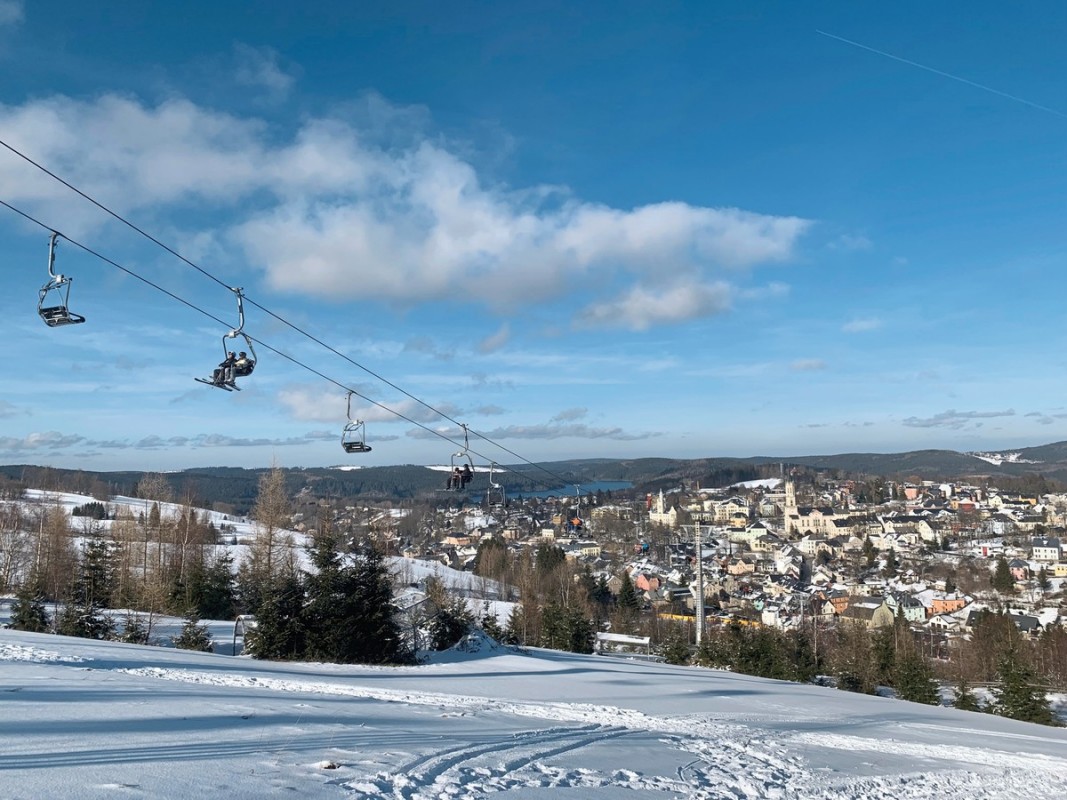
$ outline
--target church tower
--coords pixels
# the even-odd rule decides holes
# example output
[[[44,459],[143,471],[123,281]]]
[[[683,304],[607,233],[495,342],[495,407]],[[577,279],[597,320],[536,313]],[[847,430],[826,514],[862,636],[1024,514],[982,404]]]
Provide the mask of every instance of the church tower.
[[[783,510],[783,528],[787,536],[796,530],[798,518],[795,488],[795,483],[791,480],[787,480],[785,484],[785,500]]]
[[[795,486],[794,482],[791,480],[787,480],[785,484],[785,501],[784,512],[787,516],[791,513],[795,512],[797,507],[796,501]]]

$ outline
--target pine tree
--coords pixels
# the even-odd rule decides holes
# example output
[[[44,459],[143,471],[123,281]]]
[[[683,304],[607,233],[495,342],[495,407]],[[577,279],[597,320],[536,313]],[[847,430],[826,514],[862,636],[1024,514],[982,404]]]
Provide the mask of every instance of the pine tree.
[[[807,683],[815,679],[817,672],[817,665],[811,638],[807,632],[795,630],[786,633],[784,645],[789,655],[789,661],[791,665],[792,673],[789,679],[794,681]]]
[[[57,634],[100,640],[111,639],[114,634],[114,621],[103,612],[111,590],[110,545],[97,537],[93,537],[84,543],[82,559],[69,597],[56,621]]]
[[[502,643],[506,642],[507,638],[507,631],[505,627],[501,626],[497,616],[490,607],[488,601],[483,606],[480,625],[484,633],[495,641]]]
[[[873,692],[875,687],[871,658],[871,643],[866,627],[859,623],[846,623],[838,626],[831,659],[833,671],[837,678],[839,689],[868,694]]]
[[[1037,587],[1043,591],[1047,591],[1051,585],[1046,567],[1042,566],[1039,570],[1036,580]]]
[[[724,656],[722,649],[719,645],[720,631],[714,630],[706,632],[691,660],[693,664],[704,667],[713,668],[720,668],[730,666]]]
[[[304,657],[306,650],[306,634],[303,617],[305,595],[303,586],[294,576],[280,580],[265,592],[256,615],[256,625],[245,636],[245,650],[255,658],[273,660],[297,660]]]
[[[601,574],[597,578],[589,593],[590,599],[597,607],[601,614],[606,614],[614,602],[614,598],[611,592],[605,575]]]
[[[83,556],[78,584],[76,591],[87,605],[95,609],[110,608],[110,600],[115,587],[114,552],[114,544],[98,536],[87,538],[83,546]]]
[[[538,573],[542,576],[547,576],[566,563],[566,555],[562,548],[556,545],[545,542],[538,545],[535,556],[535,562]]]
[[[343,640],[345,636],[344,626],[346,614],[341,556],[337,549],[339,540],[329,527],[319,531],[310,549],[310,553],[313,569],[304,579],[304,587],[307,599],[302,614],[303,622],[306,632],[306,657],[311,660],[337,663],[344,648]]]
[[[1034,685],[1034,672],[1014,646],[1002,657],[998,672],[999,684],[992,689],[995,698],[993,709],[996,714],[1014,719],[1048,725],[1056,724],[1045,692]]]
[[[525,614],[524,610],[522,605],[516,604],[513,608],[505,628],[505,636],[507,641],[512,644],[523,645],[527,644],[526,635],[527,628]]]
[[[396,617],[397,611],[393,598],[392,579],[382,555],[377,549],[368,548],[356,555],[356,562],[353,566],[351,579],[352,595],[351,603],[354,613],[348,620],[353,629],[352,637],[354,661],[361,663],[386,664],[397,664],[410,663],[414,657],[405,646]]]
[[[641,598],[628,572],[624,570],[621,576],[621,584],[616,600],[619,627],[626,633],[631,633],[642,606]]]
[[[233,557],[227,552],[223,551],[213,562],[199,569],[193,570],[198,577],[196,601],[198,613],[201,618],[220,620],[234,619],[236,612],[236,594],[233,569]]]
[[[564,609],[558,603],[551,603],[543,609],[541,624],[541,638],[539,645],[546,648],[560,650],[565,650],[569,637]]]
[[[877,554],[877,550],[869,536],[864,539],[862,551],[866,566],[869,568],[875,565]]]
[[[1035,663],[1038,669],[1038,673],[1053,685],[1060,686],[1067,685],[1067,631],[1062,624],[1047,625],[1043,628],[1036,644],[1035,653]]]
[[[474,623],[473,616],[463,598],[453,598],[449,602],[439,609],[430,622],[429,629],[432,649],[438,651],[445,650],[453,646],[472,630]]]
[[[685,665],[689,663],[690,659],[690,646],[687,638],[678,631],[674,631],[667,638],[659,648],[659,652],[665,662],[669,664],[678,665]]]
[[[308,633],[308,650],[315,658],[338,663],[360,663],[383,664],[411,663],[414,654],[409,651],[403,640],[392,593],[392,578],[380,553],[372,548],[341,557],[333,547],[333,537],[321,536],[313,556],[318,572],[307,579],[308,601],[302,617],[304,626]]]
[[[567,650],[575,653],[590,654],[594,651],[595,630],[591,621],[579,608],[573,607],[568,610],[569,618],[569,640]]]
[[[187,616],[180,635],[171,638],[176,648],[203,652],[213,652],[212,638],[206,625],[201,624],[195,612],[190,612]]]
[[[579,653],[593,653],[594,630],[591,623],[579,609],[565,606],[558,603],[551,603],[544,608],[540,646],[553,649]]]
[[[57,616],[56,623],[56,632],[61,635],[100,640],[111,639],[115,630],[111,619],[97,610],[74,601],[65,604]]]
[[[1007,560],[1002,556],[997,560],[993,576],[991,578],[991,584],[995,590],[1002,593],[1009,594],[1014,591],[1014,578],[1011,573]]]
[[[892,627],[883,627],[876,630],[870,636],[871,642],[872,680],[877,685],[895,686],[894,678],[896,671],[896,642],[900,637],[909,635],[905,627],[896,621]]]
[[[131,613],[127,613],[125,620],[123,633],[118,638],[119,641],[127,643],[140,644],[148,644],[149,638],[148,630],[138,615]]]
[[[954,707],[959,710],[972,711],[976,712],[981,710],[981,705],[972,690],[964,675],[961,670],[960,675],[955,688],[955,694]]]
[[[903,700],[931,705],[940,705],[938,686],[931,668],[913,646],[908,646],[898,660],[894,673],[894,683],[899,698]]]
[[[897,557],[894,549],[891,547],[886,551],[885,562],[882,569],[882,573],[884,577],[891,578],[895,576],[899,565],[899,561]]]
[[[37,587],[26,586],[19,590],[11,606],[11,613],[10,624],[13,629],[32,632],[48,632],[51,622],[46,609],[43,595]]]

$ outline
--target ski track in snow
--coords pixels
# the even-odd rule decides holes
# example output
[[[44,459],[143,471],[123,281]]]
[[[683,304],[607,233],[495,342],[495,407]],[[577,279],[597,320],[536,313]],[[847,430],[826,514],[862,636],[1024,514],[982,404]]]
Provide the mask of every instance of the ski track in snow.
[[[358,798],[390,798],[416,800],[445,797],[460,800],[519,789],[624,787],[646,795],[682,796],[696,800],[818,800],[843,797],[870,800],[965,796],[970,800],[1032,800],[1067,796],[1067,760],[1025,752],[1011,753],[958,744],[926,744],[907,738],[907,733],[937,726],[901,724],[902,738],[868,738],[832,732],[767,733],[698,716],[657,718],[632,709],[579,703],[528,702],[481,697],[161,668],[118,669],[131,675],[199,684],[354,697],[374,701],[436,707],[460,714],[491,712],[571,724],[507,735],[496,735],[475,743],[464,743],[412,757],[397,768],[362,777],[340,776],[332,781]],[[691,757],[672,775],[645,775],[629,769],[601,770],[559,764],[560,757],[627,737],[636,745],[661,743]],[[892,771],[877,764],[881,757],[897,755],[913,760],[918,752],[931,766],[922,772],[836,776],[833,769],[812,767],[793,752],[846,751],[860,758],[871,752],[870,772]]]

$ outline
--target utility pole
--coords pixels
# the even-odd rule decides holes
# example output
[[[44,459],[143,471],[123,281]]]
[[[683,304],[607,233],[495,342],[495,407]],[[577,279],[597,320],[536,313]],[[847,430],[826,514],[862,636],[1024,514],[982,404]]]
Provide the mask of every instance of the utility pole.
[[[701,645],[705,619],[704,603],[703,552],[703,546],[700,526],[698,522],[694,527],[697,593],[695,599],[695,639],[697,647]]]

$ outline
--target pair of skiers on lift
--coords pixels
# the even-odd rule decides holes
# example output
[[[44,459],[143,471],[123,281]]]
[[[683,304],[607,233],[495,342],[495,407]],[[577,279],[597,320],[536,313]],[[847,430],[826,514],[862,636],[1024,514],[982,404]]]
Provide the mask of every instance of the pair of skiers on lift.
[[[469,484],[473,477],[473,473],[469,465],[464,464],[462,470],[458,467],[454,467],[447,484],[448,490],[455,490],[464,488]]]
[[[242,351],[238,354],[229,351],[226,358],[214,371],[212,380],[215,385],[230,384],[232,385],[237,377],[244,377],[251,374],[254,368],[255,362],[248,358],[246,352]]]

